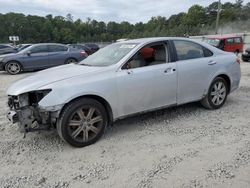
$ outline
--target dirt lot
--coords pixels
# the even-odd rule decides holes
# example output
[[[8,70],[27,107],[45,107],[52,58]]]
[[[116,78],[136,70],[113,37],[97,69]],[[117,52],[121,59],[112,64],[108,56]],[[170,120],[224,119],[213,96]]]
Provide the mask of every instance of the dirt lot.
[[[30,133],[23,139],[16,126],[9,123],[5,117],[7,109],[5,91],[11,82],[29,74],[23,74],[13,77],[0,71],[0,187],[118,187],[238,187],[250,187],[250,118],[249,114],[250,108],[250,63],[241,64],[242,70],[242,79],[240,89],[230,95],[227,102],[223,108],[215,111],[204,110],[199,104],[191,104],[152,113],[116,122],[113,128],[109,128],[102,139],[94,145],[80,149],[73,148],[61,141],[55,132]]]

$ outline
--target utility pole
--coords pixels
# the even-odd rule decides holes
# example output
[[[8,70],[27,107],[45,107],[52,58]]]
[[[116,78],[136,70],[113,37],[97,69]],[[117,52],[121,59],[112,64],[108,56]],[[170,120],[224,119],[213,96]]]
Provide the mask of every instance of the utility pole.
[[[216,25],[215,34],[218,34],[219,23],[221,8],[221,0],[218,0],[218,8],[217,12]]]

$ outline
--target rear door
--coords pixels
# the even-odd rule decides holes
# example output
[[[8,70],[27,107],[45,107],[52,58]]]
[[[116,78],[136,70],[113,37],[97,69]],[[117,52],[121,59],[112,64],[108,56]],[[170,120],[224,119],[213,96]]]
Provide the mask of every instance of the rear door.
[[[21,59],[22,63],[23,61],[23,66],[27,69],[42,69],[48,67],[49,63],[48,54],[48,46],[46,45],[34,45],[29,51],[29,53],[25,54],[24,55]]]
[[[200,100],[203,96],[210,82],[212,74],[216,69],[217,63],[214,58],[212,52],[198,44],[191,41],[179,40],[174,40],[173,43],[176,50],[176,55],[177,61],[176,61],[178,73],[177,103],[180,104],[186,103],[188,102]]]
[[[51,67],[61,65],[63,65],[66,61],[68,57],[68,52],[69,48],[67,46],[54,44],[52,45],[48,45],[49,51],[49,64],[50,62],[49,66]]]

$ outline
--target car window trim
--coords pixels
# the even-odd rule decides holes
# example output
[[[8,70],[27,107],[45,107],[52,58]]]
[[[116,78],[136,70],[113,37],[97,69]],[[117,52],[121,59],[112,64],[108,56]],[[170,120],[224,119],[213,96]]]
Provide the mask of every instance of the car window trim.
[[[159,45],[164,45],[166,52],[167,54],[168,52],[168,61],[167,63],[167,59],[166,57],[166,62],[161,64],[157,64],[160,65],[165,64],[172,63],[171,59],[170,58],[170,53],[168,41],[159,41],[157,42],[153,42],[145,44],[133,53],[125,62],[126,63],[124,63],[120,66],[118,70],[120,71],[127,70],[131,70],[145,67],[149,67],[151,66],[146,66],[134,68],[128,69],[123,69],[123,68],[131,59],[131,58],[143,48],[148,46]],[[156,65],[150,65],[153,66],[158,66]]]
[[[49,50],[48,45],[40,45],[42,46],[46,46],[47,50],[47,52],[34,52],[36,53],[32,52],[32,48],[31,50],[32,54],[45,53],[49,53]],[[34,48],[36,47],[40,47],[38,46],[34,46]]]
[[[194,41],[185,40],[181,39],[175,39],[171,40],[172,42],[173,48],[175,52],[175,58],[176,62],[185,61],[200,59],[205,58],[209,58],[214,56],[214,52],[211,50],[198,43]],[[190,42],[198,45],[201,46],[203,53],[204,57],[194,58],[190,59],[180,60],[178,58],[177,51],[175,46],[174,41],[181,41]],[[205,57],[204,47],[206,49],[207,49],[212,52],[213,55],[211,56]]]
[[[58,44],[51,44],[47,45],[48,47],[48,53],[52,53],[61,52],[68,52],[69,51],[69,47],[67,46],[62,45]],[[50,51],[50,46],[59,46],[67,48],[67,50],[61,51]]]

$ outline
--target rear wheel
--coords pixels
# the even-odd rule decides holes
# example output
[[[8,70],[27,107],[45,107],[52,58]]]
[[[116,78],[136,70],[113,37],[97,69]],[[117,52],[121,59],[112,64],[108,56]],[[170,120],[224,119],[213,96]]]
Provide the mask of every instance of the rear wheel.
[[[215,78],[210,87],[207,95],[201,102],[201,103],[205,108],[212,109],[217,109],[223,106],[227,98],[228,92],[228,87],[227,83],[223,78],[219,77]]]
[[[21,72],[22,71],[20,63],[13,61],[9,62],[5,65],[5,70],[10,74],[15,75]]]
[[[242,61],[244,62],[248,62],[249,60],[249,59],[242,57]]]
[[[65,63],[66,64],[73,64],[77,63],[77,60],[73,58],[70,58],[66,60]]]
[[[59,134],[62,139],[71,145],[75,147],[82,147],[90,145],[96,142],[103,135],[105,128],[107,124],[107,114],[102,104],[97,101],[93,99],[88,98],[84,98],[73,102],[66,107],[63,111],[59,120],[57,124],[57,129]]]

